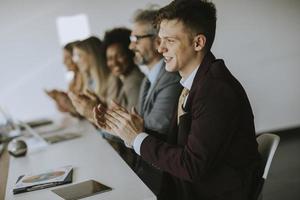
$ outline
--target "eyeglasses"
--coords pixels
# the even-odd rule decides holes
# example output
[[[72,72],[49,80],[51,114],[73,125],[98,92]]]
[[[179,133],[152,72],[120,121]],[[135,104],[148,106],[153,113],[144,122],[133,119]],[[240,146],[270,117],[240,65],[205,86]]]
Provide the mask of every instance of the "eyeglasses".
[[[131,35],[130,37],[130,41],[133,42],[137,42],[142,39],[145,38],[154,36],[154,34],[147,34],[143,35]]]

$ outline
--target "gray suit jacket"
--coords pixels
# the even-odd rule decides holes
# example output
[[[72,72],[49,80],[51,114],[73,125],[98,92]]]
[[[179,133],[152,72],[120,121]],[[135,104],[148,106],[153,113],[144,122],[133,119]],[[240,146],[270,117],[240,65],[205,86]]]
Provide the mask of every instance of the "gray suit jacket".
[[[157,78],[151,87],[149,91],[146,99],[144,103],[142,103],[142,97],[144,92],[143,92],[145,88],[146,78],[144,78],[141,88],[139,98],[139,113],[142,113],[145,124],[145,128],[153,130],[161,134],[166,134],[168,130],[174,109],[177,103],[182,88],[179,82],[181,77],[176,73],[170,73],[165,70],[165,63],[161,68]]]
[[[144,75],[136,66],[124,79],[119,85],[117,90],[117,94],[115,100],[122,106],[126,108],[126,109],[130,111],[133,106],[136,107],[138,103],[138,100],[141,83],[143,81]]]
[[[168,129],[170,124],[173,113],[176,108],[177,103],[182,87],[179,82],[180,76],[176,73],[170,73],[165,70],[165,63],[161,68],[157,78],[151,87],[148,93],[146,100],[142,103],[147,78],[144,78],[141,88],[139,98],[139,105],[138,109],[140,114],[142,114],[144,120],[146,132],[150,134],[155,132],[150,132],[147,130],[154,130],[156,131],[155,135],[163,139],[167,138]],[[155,194],[159,196],[160,190],[161,188],[162,172],[144,161],[138,156],[135,168],[135,171],[138,175],[144,182]]]

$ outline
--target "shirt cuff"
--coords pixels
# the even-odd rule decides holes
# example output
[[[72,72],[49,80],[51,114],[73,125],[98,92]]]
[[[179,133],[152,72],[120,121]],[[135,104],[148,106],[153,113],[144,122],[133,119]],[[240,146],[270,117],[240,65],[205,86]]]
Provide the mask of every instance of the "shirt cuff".
[[[147,133],[143,132],[139,134],[138,134],[134,140],[133,145],[133,147],[135,151],[138,155],[140,155],[140,151],[141,145],[143,141],[148,135]]]

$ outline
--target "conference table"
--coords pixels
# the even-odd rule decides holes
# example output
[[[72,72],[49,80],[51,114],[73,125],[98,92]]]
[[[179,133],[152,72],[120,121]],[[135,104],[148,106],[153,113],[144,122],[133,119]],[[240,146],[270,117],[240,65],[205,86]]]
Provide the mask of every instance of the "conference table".
[[[50,190],[58,188],[92,179],[102,183],[112,188],[113,190],[85,198],[91,200],[95,199],[99,200],[103,199],[108,200],[155,200],[156,196],[151,191],[138,177],[125,162],[93,126],[86,121],[77,120],[70,126],[64,129],[61,134],[68,132],[77,132],[81,136],[70,140],[52,144],[38,150],[30,152],[24,157],[15,157],[9,156],[9,160],[5,196],[1,193],[0,199],[11,200],[11,199],[20,200],[48,200],[63,199]],[[15,184],[19,176],[25,174],[35,174],[52,169],[56,169],[68,165],[73,165],[73,182],[69,184],[18,194],[14,195],[12,191]],[[8,157],[7,153],[3,153],[5,158],[0,159],[4,159]],[[4,179],[4,178],[1,183],[3,189]]]

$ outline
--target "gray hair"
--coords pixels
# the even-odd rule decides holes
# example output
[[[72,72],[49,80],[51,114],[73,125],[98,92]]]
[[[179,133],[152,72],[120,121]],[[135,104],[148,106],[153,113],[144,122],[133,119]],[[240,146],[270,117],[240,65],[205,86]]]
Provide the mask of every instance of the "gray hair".
[[[150,30],[148,31],[154,34],[156,34],[158,33],[158,29],[156,27],[154,23],[160,7],[158,5],[154,4],[147,6],[147,8],[145,9],[140,9],[136,10],[136,11],[133,17],[133,22],[136,23],[148,24]]]

